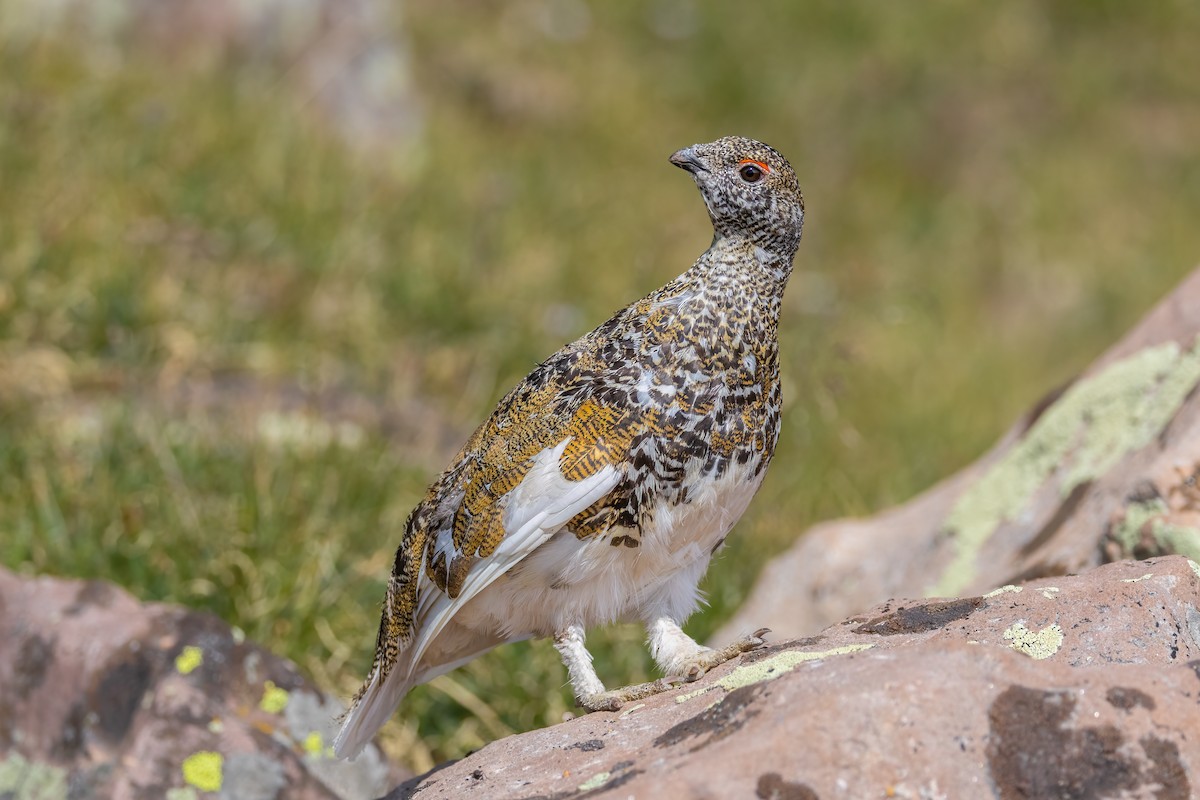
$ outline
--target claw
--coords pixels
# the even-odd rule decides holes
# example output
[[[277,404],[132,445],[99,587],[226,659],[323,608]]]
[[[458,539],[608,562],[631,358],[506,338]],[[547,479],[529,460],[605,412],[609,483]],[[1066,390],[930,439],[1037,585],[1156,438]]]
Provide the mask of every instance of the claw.
[[[751,650],[759,648],[765,644],[765,636],[772,631],[768,628],[761,628],[743,639],[739,644],[743,645],[743,652],[747,652]]]

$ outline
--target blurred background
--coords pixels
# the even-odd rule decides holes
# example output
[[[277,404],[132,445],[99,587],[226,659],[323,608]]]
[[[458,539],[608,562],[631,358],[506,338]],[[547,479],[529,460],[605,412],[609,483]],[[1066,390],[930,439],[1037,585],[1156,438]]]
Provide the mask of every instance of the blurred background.
[[[297,663],[324,688],[347,697],[368,669],[384,585],[405,517],[428,483],[500,396],[542,358],[688,267],[710,240],[709,224],[692,181],[665,161],[676,148],[735,132],[769,141],[794,163],[809,212],[781,327],[786,406],[780,449],[762,491],[705,581],[711,605],[688,625],[702,639],[741,602],[763,564],[819,519],[869,513],[908,498],[977,457],[1024,410],[1103,351],[1200,260],[1200,5],[1182,2],[935,3],[516,0],[341,0],[0,0],[0,564],[20,572],[112,579],[139,597],[209,610]],[[557,722],[572,705],[565,674],[551,645],[510,645],[413,693],[384,734],[390,754],[420,771],[511,732]],[[592,635],[600,675],[611,687],[653,675],[639,628],[618,627]]]

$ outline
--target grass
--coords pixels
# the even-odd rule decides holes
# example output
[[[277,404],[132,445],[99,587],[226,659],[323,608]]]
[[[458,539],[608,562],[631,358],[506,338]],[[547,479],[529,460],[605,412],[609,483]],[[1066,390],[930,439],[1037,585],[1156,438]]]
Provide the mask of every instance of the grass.
[[[168,71],[148,52],[97,63],[68,37],[6,42],[0,55],[0,563],[23,572],[111,578],[140,597],[208,609],[295,661],[323,687],[347,695],[367,669],[384,579],[404,518],[432,475],[500,395],[542,357],[684,269],[708,242],[707,222],[689,181],[664,161],[675,148],[735,131],[767,140],[789,155],[804,184],[810,212],[782,327],[786,406],[780,452],[763,489],[706,581],[711,603],[688,627],[703,638],[743,600],[762,564],[818,519],[870,512],[906,498],[973,459],[1028,405],[1098,355],[1198,261],[1200,193],[1199,11],[1184,3],[937,4],[769,3],[749,12],[724,3],[589,4],[581,30],[552,17],[570,4],[410,3],[405,23],[428,123],[423,138],[384,163],[350,153],[279,90],[278,76],[236,64]],[[570,706],[564,672],[546,642],[507,646],[413,693],[386,733],[392,754],[420,770],[510,732],[557,722]],[[613,685],[653,674],[635,628],[593,634],[600,674]],[[692,26],[684,38],[662,38],[664,19]]]

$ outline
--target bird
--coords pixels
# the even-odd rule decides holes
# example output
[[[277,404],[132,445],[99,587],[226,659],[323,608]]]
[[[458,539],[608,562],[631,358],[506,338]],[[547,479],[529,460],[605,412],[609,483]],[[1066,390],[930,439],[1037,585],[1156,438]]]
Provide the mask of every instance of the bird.
[[[623,704],[667,690],[763,644],[766,628],[716,651],[700,645],[681,628],[703,599],[697,584],[761,484],[780,435],[781,397],[778,333],[781,304],[802,233],[805,203],[794,169],[777,150],[755,139],[732,136],[678,150],[669,161],[692,175],[714,228],[711,244],[689,269],[546,359],[501,399],[408,516],[386,589],[372,667],[342,720],[334,745],[335,755],[352,759],[366,746],[411,689],[504,643],[550,637],[566,668],[578,707],[588,711],[617,711]],[[664,678],[606,691],[584,642],[588,628],[620,621],[642,621],[651,653]]]

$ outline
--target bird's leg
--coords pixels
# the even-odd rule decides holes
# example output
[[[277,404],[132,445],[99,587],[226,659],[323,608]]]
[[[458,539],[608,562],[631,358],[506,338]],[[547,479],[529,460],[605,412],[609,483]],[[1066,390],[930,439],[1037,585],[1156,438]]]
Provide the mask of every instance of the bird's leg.
[[[661,670],[668,676],[676,676],[685,681],[695,681],[709,670],[745,652],[761,647],[765,643],[763,638],[769,629],[761,629],[731,644],[716,650],[700,645],[684,632],[675,620],[665,615],[655,619],[647,625],[651,653]]]
[[[595,672],[590,654],[585,647],[585,631],[581,625],[569,625],[554,635],[554,644],[567,668],[574,692],[577,705],[589,711],[616,711],[625,703],[652,695],[666,690],[677,684],[679,680],[663,679],[607,691]]]
[[[573,624],[554,634],[554,646],[558,651],[568,671],[569,677],[577,699],[587,695],[604,693],[605,688],[596,673],[592,663],[592,658],[585,645],[585,632],[582,626]]]

